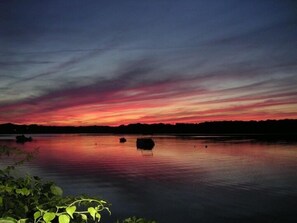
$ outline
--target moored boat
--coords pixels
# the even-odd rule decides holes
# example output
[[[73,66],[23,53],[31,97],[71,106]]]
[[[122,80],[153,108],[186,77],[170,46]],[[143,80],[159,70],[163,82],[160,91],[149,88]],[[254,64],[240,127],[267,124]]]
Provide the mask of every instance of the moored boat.
[[[155,145],[154,141],[152,140],[154,139],[148,138],[137,138],[136,144],[137,148],[142,149],[149,150],[153,149],[153,148]]]
[[[29,142],[33,140],[32,137],[27,137],[24,135],[19,135],[17,136],[16,137],[16,142],[19,143]]]
[[[120,143],[125,143],[127,141],[126,138],[123,137],[119,139]]]

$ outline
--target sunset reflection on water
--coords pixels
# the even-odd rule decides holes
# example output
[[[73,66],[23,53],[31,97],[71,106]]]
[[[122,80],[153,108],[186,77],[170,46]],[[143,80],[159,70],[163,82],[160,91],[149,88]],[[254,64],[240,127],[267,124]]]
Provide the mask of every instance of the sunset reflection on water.
[[[257,142],[252,140],[215,140],[211,138],[160,136],[152,136],[156,145],[152,150],[140,150],[136,148],[136,138],[141,136],[131,135],[125,136],[127,143],[118,143],[121,136],[111,135],[33,135],[33,143],[15,144],[12,136],[2,136],[1,144],[15,145],[25,150],[31,151],[38,147],[38,155],[32,162],[25,165],[22,169],[56,182],[64,188],[65,194],[87,194],[95,196],[99,195],[113,204],[112,209],[115,216],[126,216],[133,215],[142,216],[164,222],[192,222],[203,221],[213,222],[260,221],[267,222],[276,217],[281,221],[293,220],[297,218],[293,208],[297,199],[297,176],[296,172],[297,164],[297,144]]]

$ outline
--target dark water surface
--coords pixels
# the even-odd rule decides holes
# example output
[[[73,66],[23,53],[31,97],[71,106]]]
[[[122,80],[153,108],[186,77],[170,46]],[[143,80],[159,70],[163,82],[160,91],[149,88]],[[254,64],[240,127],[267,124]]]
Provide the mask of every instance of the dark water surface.
[[[16,144],[12,135],[1,135],[0,140],[0,145],[14,145],[29,151],[35,148],[40,148],[36,159],[22,167],[26,171],[34,175],[38,175],[48,180],[54,181],[64,189],[65,194],[84,194],[101,197],[112,203],[112,216],[119,218],[135,215],[157,220],[159,223],[234,222],[297,222],[297,144],[256,142],[251,140],[215,140],[211,138],[191,137],[153,136],[156,145],[152,151],[145,151],[137,150],[135,144],[137,136],[126,136],[127,142],[123,144],[119,143],[119,136],[109,135],[33,135],[34,141],[23,144]]]

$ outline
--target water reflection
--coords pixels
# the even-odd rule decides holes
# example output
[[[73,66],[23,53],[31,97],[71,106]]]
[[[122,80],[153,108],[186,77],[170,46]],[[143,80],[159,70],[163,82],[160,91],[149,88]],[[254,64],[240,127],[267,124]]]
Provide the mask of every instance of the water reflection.
[[[138,149],[141,153],[143,157],[152,157],[153,155],[153,151],[152,150]]]
[[[155,144],[154,150],[136,150],[136,139],[141,136],[125,136],[127,142],[119,143],[119,136],[101,135],[35,135],[32,142],[17,146],[29,151],[39,147],[38,158],[31,163],[24,166],[25,170],[55,181],[63,187],[68,194],[81,194],[100,195],[113,203],[112,209],[115,216],[136,215],[156,219],[160,222],[251,222],[294,222],[297,218],[295,212],[297,193],[297,176],[296,172],[297,162],[297,148],[295,144],[258,143],[247,139],[239,140],[214,140],[210,138],[189,137],[185,138],[158,136],[153,136]],[[15,145],[14,141],[7,136],[2,136],[2,143]]]

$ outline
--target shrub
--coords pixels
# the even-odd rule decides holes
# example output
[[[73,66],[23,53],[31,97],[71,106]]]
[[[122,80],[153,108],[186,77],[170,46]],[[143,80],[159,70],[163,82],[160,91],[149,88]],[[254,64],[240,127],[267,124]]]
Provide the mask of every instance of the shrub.
[[[0,223],[49,223],[53,222],[64,223],[75,222],[73,223],[96,222],[101,222],[101,217],[104,211],[110,215],[111,215],[110,206],[105,200],[83,196],[63,196],[63,190],[53,182],[44,182],[37,176],[26,175],[25,177],[16,177],[13,173],[16,167],[33,158],[35,152],[31,153],[27,153],[16,148],[10,148],[6,146],[0,146],[0,159],[4,157],[13,157],[14,161],[12,165],[10,165],[0,170]],[[140,218],[133,217],[122,220],[122,223],[157,223]]]

